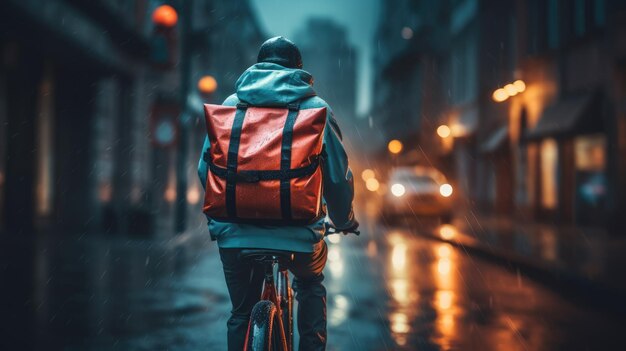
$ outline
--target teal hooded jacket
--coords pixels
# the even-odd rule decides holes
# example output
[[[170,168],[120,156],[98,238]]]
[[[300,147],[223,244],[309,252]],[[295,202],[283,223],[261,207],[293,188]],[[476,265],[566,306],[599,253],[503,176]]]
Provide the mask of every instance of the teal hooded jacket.
[[[352,225],[354,218],[352,207],[353,194],[353,176],[348,164],[348,159],[341,141],[341,133],[330,107],[326,102],[317,96],[312,86],[312,76],[304,70],[287,68],[273,63],[257,63],[246,70],[236,82],[236,93],[227,98],[222,105],[235,106],[239,101],[254,105],[285,105],[299,100],[302,109],[326,107],[328,112],[324,138],[324,143],[327,156],[322,163],[323,177],[323,198],[329,218],[337,228],[347,228]],[[209,230],[212,239],[217,241],[220,248],[258,248],[284,250],[299,252],[312,252],[324,237],[324,219],[307,226],[267,226],[222,222],[207,218]],[[198,167],[198,174],[203,187],[206,187],[208,166],[201,156]],[[202,155],[211,147],[207,136],[204,142]]]

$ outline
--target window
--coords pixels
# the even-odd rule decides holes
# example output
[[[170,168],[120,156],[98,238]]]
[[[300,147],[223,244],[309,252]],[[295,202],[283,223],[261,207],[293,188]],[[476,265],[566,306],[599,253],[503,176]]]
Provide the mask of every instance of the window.
[[[528,2],[528,28],[529,32],[528,41],[528,53],[535,54],[544,50],[547,46],[546,24],[547,24],[547,4],[545,0],[532,0]]]
[[[574,31],[577,36],[583,36],[586,32],[588,28],[587,20],[586,0],[575,0],[574,5]]]
[[[553,139],[546,139],[541,144],[540,154],[541,174],[541,203],[543,208],[551,210],[556,209],[558,205],[558,183],[557,179],[558,175],[558,143]]]
[[[595,26],[599,28],[604,27],[604,26],[606,22],[606,0],[596,0],[593,2],[594,6],[594,22]]]
[[[548,13],[547,17],[548,21],[547,25],[548,29],[548,44],[549,48],[553,49],[558,48],[559,44],[559,38],[560,34],[559,27],[560,23],[559,12],[560,11],[559,0],[549,0],[548,5]]]

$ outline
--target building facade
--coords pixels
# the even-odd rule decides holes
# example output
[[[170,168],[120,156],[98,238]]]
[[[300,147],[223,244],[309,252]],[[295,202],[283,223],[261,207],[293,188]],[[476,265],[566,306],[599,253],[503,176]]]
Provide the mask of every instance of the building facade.
[[[225,2],[206,0],[180,1],[135,0],[131,1],[74,1],[8,0],[0,5],[3,27],[0,42],[3,60],[0,66],[0,227],[1,232],[30,234],[37,231],[92,232],[151,234],[158,231],[170,236],[175,231],[172,223],[181,174],[188,173],[184,185],[185,214],[200,224],[201,189],[194,171],[205,132],[201,108],[204,101],[219,102],[232,91],[237,75],[252,63],[263,36],[247,0]],[[159,31],[152,18],[155,8],[168,3],[177,11],[178,21],[170,31]],[[217,89],[211,96],[200,96],[197,91],[197,80],[204,75],[213,75],[219,84]],[[153,117],[167,115],[169,123]],[[188,144],[182,153],[180,143]]]
[[[314,86],[317,93],[329,103],[338,119],[344,124],[351,123],[356,117],[356,74],[357,52],[354,46],[349,42],[347,33],[345,28],[329,19],[323,18],[310,18],[296,34],[294,39],[303,56],[304,69],[312,74],[314,78]]]
[[[416,143],[432,164],[454,178],[458,192],[469,209],[528,219],[580,225],[598,225],[616,228],[625,207],[623,72],[624,5],[619,1],[603,0],[550,1],[532,0],[509,3],[486,0],[458,0],[438,3],[444,16],[436,16],[435,7],[424,8],[422,1],[405,1],[384,6],[377,42],[379,50],[376,60],[379,71],[376,84],[377,93],[374,113],[387,128],[387,139],[400,139],[408,146],[401,156],[409,163],[424,162],[423,158],[409,157]],[[422,18],[437,18],[430,26]],[[424,77],[427,72],[435,77]]]
[[[563,223],[607,226],[614,229],[623,222],[621,212],[625,209],[624,202],[623,142],[624,123],[620,93],[620,51],[625,50],[619,34],[624,7],[619,1],[604,0],[588,1],[552,1],[517,1],[519,44],[519,56],[517,68],[526,83],[526,91],[508,101],[508,116],[513,158],[517,169],[516,186],[518,193],[515,204],[522,209],[528,209],[535,218]]]

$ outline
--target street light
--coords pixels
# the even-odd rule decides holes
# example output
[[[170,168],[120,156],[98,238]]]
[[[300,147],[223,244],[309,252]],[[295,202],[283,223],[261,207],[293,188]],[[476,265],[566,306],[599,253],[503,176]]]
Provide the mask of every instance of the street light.
[[[375,178],[375,172],[371,169],[366,169],[362,171],[361,176],[364,181],[366,181],[371,178]]]
[[[515,82],[507,84],[502,88],[497,89],[493,92],[492,97],[495,102],[502,102],[507,100],[507,99],[525,91],[526,85],[524,81],[520,80],[516,80]]]
[[[376,178],[369,178],[366,182],[366,187],[369,191],[374,192],[378,190],[380,185],[380,184]]]
[[[199,91],[204,94],[211,94],[216,90],[218,85],[216,80],[213,76],[207,75],[208,76],[203,76],[198,82],[197,86]]]
[[[508,99],[509,96],[505,89],[501,88],[494,91],[492,97],[494,101],[498,102],[502,102]]]
[[[397,154],[401,152],[403,148],[403,146],[402,142],[396,139],[392,140],[388,143],[388,148],[389,152],[393,154]]]
[[[172,6],[168,5],[161,5],[155,9],[152,15],[152,19],[153,23],[159,26],[170,28],[174,27],[177,23],[178,19],[178,15],[176,11]]]
[[[504,89],[509,96],[515,96],[518,92],[517,88],[512,84],[509,84],[505,85]]]
[[[446,138],[450,136],[451,134],[451,130],[449,126],[445,125],[440,125],[437,129],[437,134],[442,138]]]

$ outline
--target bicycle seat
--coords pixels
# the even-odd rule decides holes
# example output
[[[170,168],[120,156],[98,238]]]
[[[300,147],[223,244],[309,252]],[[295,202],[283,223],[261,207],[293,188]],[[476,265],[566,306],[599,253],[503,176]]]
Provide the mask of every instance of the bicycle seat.
[[[280,250],[260,249],[245,249],[240,252],[239,257],[242,260],[248,260],[260,262],[271,262],[275,261],[282,262],[291,262],[294,258],[294,254],[289,251]]]

